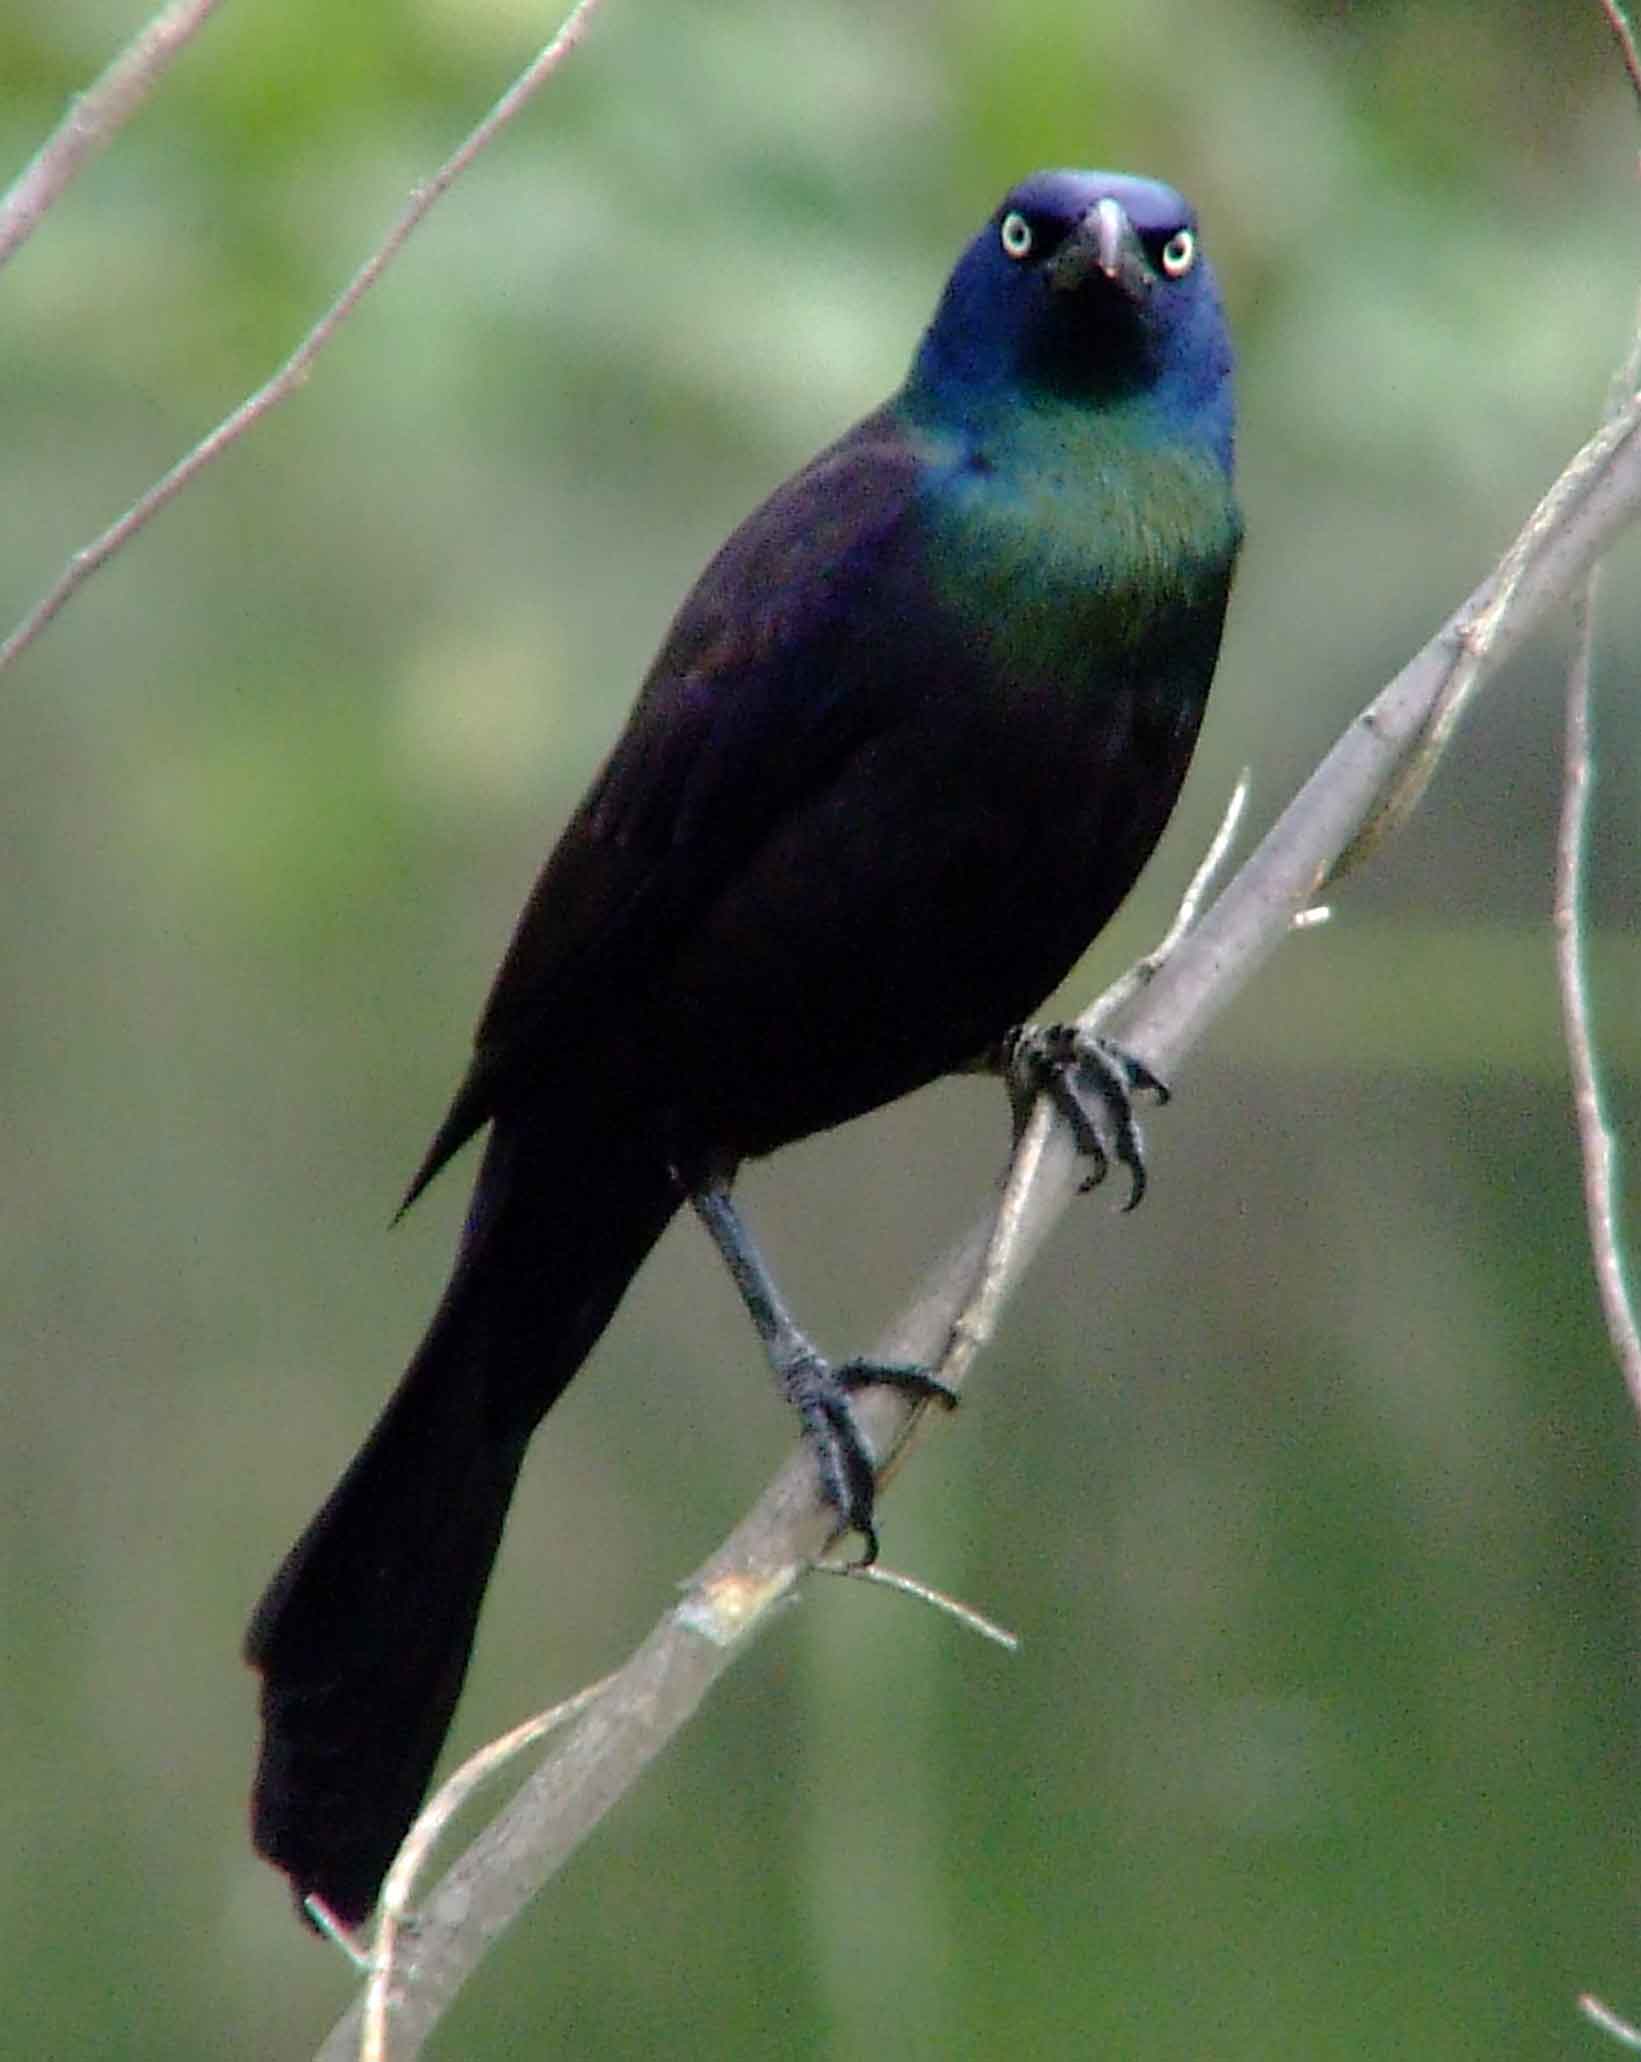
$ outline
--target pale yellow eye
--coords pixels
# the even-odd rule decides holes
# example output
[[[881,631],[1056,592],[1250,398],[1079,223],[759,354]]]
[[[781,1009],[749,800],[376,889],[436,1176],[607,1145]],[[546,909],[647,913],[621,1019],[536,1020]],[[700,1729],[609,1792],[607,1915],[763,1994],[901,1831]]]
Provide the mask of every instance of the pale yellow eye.
[[[1173,235],[1163,249],[1161,256],[1162,269],[1169,278],[1179,278],[1191,268],[1196,254],[1196,245],[1193,233],[1187,229],[1182,229]]]
[[[1003,250],[1012,260],[1022,260],[1029,255],[1033,246],[1033,232],[1026,218],[1017,211],[1010,211],[1003,219],[1000,230],[1000,238]]]

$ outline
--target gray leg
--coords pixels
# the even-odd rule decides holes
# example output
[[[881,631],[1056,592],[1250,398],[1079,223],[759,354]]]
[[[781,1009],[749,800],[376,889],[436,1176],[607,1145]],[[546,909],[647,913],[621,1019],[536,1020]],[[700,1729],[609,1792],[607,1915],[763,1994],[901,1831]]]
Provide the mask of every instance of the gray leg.
[[[849,1402],[854,1391],[871,1386],[894,1386],[917,1397],[956,1405],[956,1393],[924,1367],[856,1359],[835,1367],[821,1355],[798,1326],[725,1185],[711,1183],[692,1193],[692,1204],[722,1256],[754,1324],[781,1389],[798,1414],[803,1432],[815,1454],[822,1492],[849,1528],[860,1533],[865,1543],[864,1564],[875,1560],[879,1545],[874,1523],[875,1459]]]

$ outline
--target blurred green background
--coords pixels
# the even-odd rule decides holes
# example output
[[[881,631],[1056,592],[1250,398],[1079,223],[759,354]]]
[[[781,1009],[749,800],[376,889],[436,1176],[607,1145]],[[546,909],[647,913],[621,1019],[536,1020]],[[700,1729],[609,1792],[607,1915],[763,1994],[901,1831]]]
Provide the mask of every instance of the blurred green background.
[[[608,744],[676,599],[726,531],[772,484],[894,385],[957,247],[1017,175],[1055,161],[1154,171],[1197,198],[1239,339],[1247,555],[1215,703],[1184,807],[1141,891],[1070,991],[1080,999],[1158,931],[1245,761],[1266,822],[1349,716],[1478,579],[1591,423],[1628,332],[1638,271],[1637,120],[1594,0],[1236,0],[1236,4],[612,0],[588,47],[437,213],[307,387],[100,575],[0,690],[0,1628],[0,1945],[7,2054],[289,2058],[309,2052],[353,1988],[245,1845],[254,1696],[235,1649],[253,1596],[374,1415],[440,1285],[464,1186],[458,1172],[389,1239],[386,1220],[460,1070],[472,1019],[535,865]],[[1132,1221],[1092,1201],[1061,1229],[955,1423],[937,1429],[886,1505],[886,1556],[996,1613],[1024,1639],[1013,1661],[892,1597],[817,1583],[504,1947],[440,2035],[452,2057],[1555,2057],[1614,2053],[1572,2010],[1583,1986],[1640,2011],[1634,1432],[1590,1286],[1547,930],[1565,632],[1559,627],[1489,696],[1412,828],[1216,1029],[1152,1127],[1153,1192]],[[554,25],[524,0],[242,4],[223,13],[0,281],[0,602],[8,625],[82,544],[274,367],[428,172]],[[791,1435],[717,1268],[690,1223],[672,1233],[532,1458],[458,1733],[468,1747],[618,1659],[760,1486]],[[798,1306],[825,1343],[864,1345],[986,1190],[1006,1141],[996,1088],[960,1082],[780,1158],[747,1185]],[[1636,551],[1606,582],[1593,910],[1597,1009],[1621,1132],[1641,1122]],[[69,0],[0,17],[0,156],[14,168],[144,14],[132,0]]]

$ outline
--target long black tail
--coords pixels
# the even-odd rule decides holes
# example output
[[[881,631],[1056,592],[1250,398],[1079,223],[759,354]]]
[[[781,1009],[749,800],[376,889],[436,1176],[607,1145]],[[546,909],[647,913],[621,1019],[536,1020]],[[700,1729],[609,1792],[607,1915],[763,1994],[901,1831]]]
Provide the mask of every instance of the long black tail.
[[[363,1921],[427,1787],[462,1688],[482,1601],[529,1436],[590,1351],[680,1199],[673,1175],[648,1141],[591,1136],[593,1125],[570,1122],[579,1139],[497,1128],[486,1149],[456,1270],[427,1335],[362,1449],[279,1569],[257,1607],[247,1635],[246,1657],[262,1674],[263,1745],[251,1802],[255,1846],[291,1877],[298,1900],[316,1894],[346,1924]]]

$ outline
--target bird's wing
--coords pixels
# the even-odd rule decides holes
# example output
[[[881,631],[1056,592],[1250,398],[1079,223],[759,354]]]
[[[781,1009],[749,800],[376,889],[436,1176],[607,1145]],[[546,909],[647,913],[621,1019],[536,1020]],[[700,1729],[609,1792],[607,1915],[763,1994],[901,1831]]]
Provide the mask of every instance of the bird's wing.
[[[805,797],[827,783],[864,741],[892,722],[907,681],[883,647],[893,645],[905,572],[907,518],[924,476],[922,454],[886,409],[867,419],[780,488],[726,542],[682,605],[615,747],[534,884],[480,1020],[471,1068],[406,1198],[406,1206],[493,1113],[545,1072],[576,1028],[638,993],[641,975]]]

